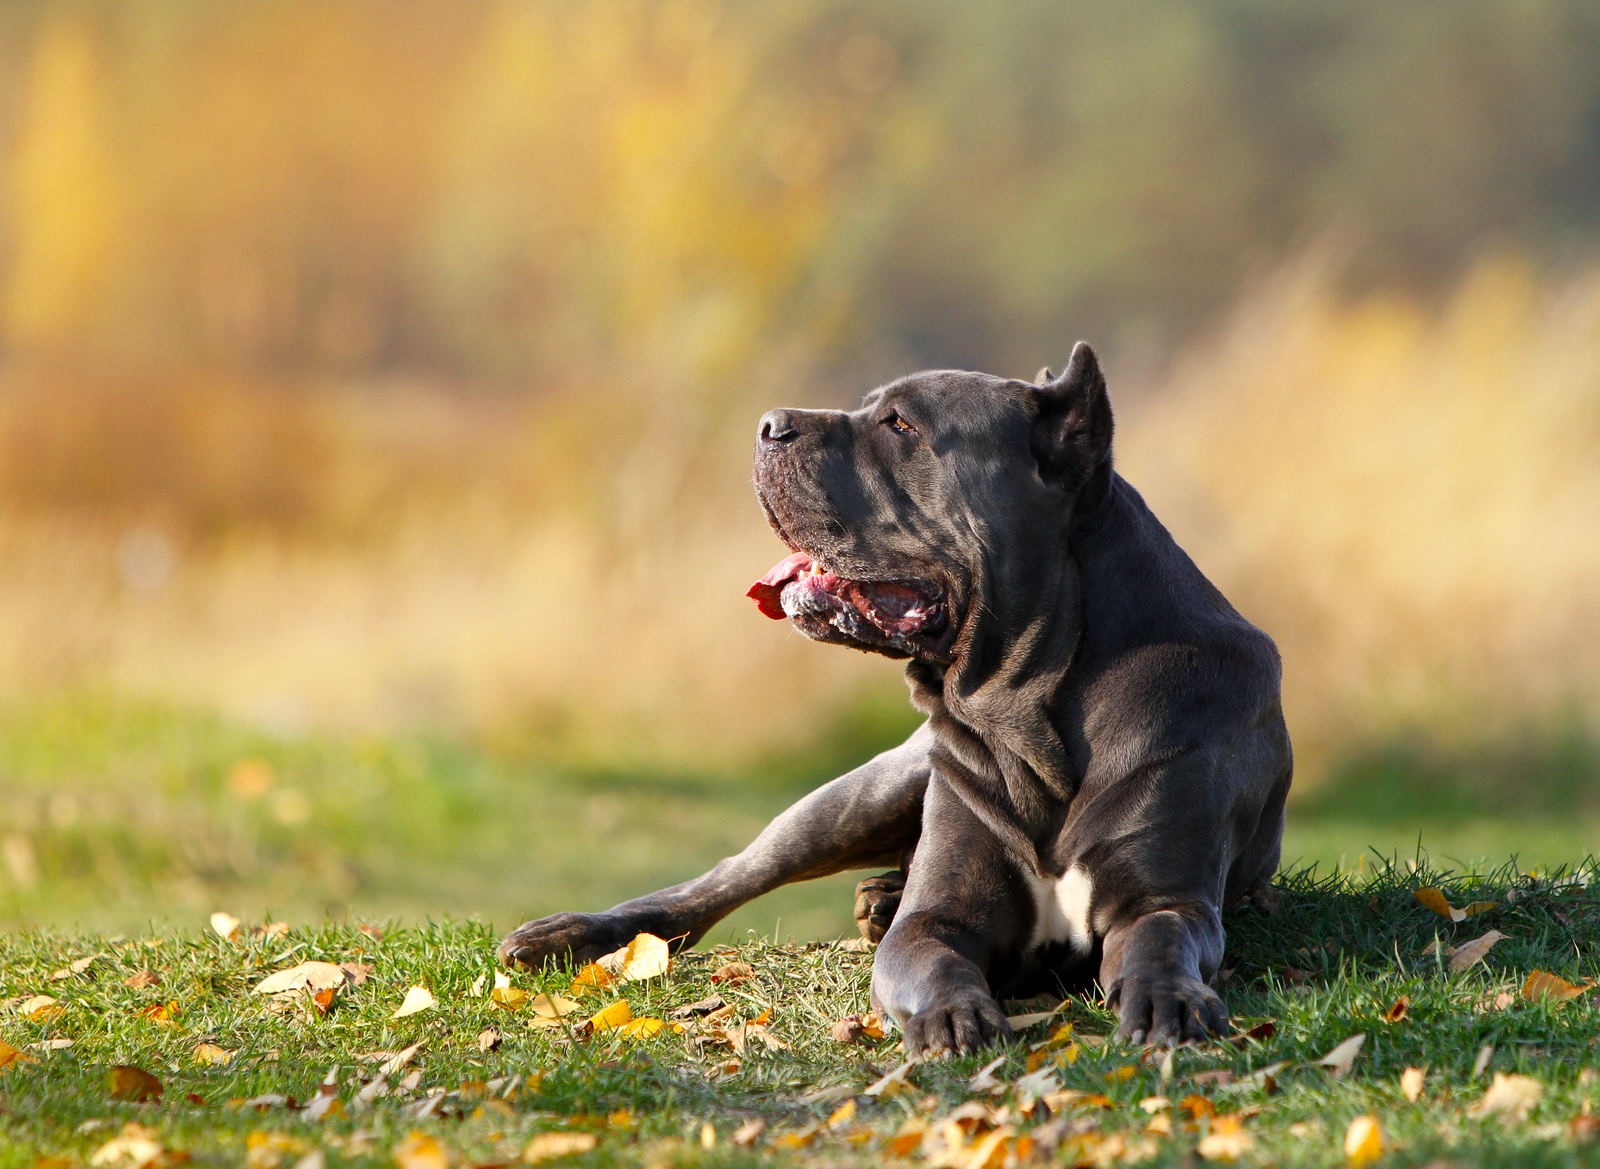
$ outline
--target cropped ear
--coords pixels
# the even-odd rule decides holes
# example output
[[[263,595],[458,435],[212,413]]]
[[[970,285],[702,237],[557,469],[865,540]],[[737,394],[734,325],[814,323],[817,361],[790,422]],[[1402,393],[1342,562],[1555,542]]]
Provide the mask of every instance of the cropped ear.
[[[1113,418],[1104,377],[1094,352],[1086,342],[1077,342],[1066,367],[1060,376],[1043,382],[1035,393],[1039,409],[1030,434],[1030,446],[1042,476],[1074,490],[1086,483],[1100,466],[1109,462],[1113,428]]]

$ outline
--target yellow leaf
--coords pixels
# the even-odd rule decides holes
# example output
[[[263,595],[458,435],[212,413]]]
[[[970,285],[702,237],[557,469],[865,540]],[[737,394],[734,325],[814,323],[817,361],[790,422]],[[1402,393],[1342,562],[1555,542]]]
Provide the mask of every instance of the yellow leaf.
[[[896,1156],[906,1156],[913,1152],[922,1142],[927,1129],[926,1121],[916,1117],[908,1117],[888,1144],[889,1150]]]
[[[731,1143],[740,1148],[752,1148],[767,1123],[764,1119],[757,1117],[749,1120],[738,1127],[730,1137]]]
[[[852,1097],[843,1102],[828,1118],[827,1127],[831,1130],[836,1130],[847,1125],[855,1118],[857,1111],[856,1100]]]
[[[231,939],[239,932],[240,920],[232,915],[220,911],[210,915],[210,924],[213,930],[225,940]]]
[[[393,1148],[393,1158],[400,1169],[450,1169],[451,1158],[442,1144],[433,1136],[414,1130]]]
[[[1408,1101],[1414,1103],[1419,1098],[1424,1086],[1425,1074],[1425,1068],[1407,1067],[1402,1073],[1400,1081],[1402,1092]]]
[[[1467,904],[1461,912],[1467,919],[1489,911],[1497,907],[1499,902],[1491,901],[1478,901]]]
[[[886,1035],[881,1017],[877,1012],[869,1011],[861,1017],[862,1033],[870,1038],[881,1039]],[[757,1022],[765,1022],[765,1019],[758,1018]]]
[[[1545,1089],[1541,1082],[1531,1077],[1515,1074],[1495,1073],[1492,1084],[1472,1112],[1479,1116],[1499,1115],[1507,1121],[1524,1119],[1542,1097]]]
[[[523,1150],[522,1159],[526,1164],[534,1164],[550,1159],[593,1150],[599,1141],[593,1133],[547,1132],[534,1137]]]
[[[589,990],[612,985],[615,981],[611,974],[595,963],[589,963],[580,970],[569,987],[568,994],[581,994]]]
[[[17,1013],[32,1021],[43,1021],[61,1014],[62,1010],[58,1005],[58,999],[48,995],[38,994],[28,998],[18,1005]]]
[[[1433,887],[1427,887],[1414,890],[1414,898],[1420,903],[1434,912],[1454,922],[1459,922],[1465,919],[1466,913],[1451,906],[1442,891]]]
[[[1211,1126],[1210,1132],[1197,1144],[1197,1151],[1203,1159],[1232,1162],[1255,1147],[1254,1138],[1245,1130],[1239,1117],[1234,1114],[1217,1118]]]
[[[633,1017],[627,999],[621,999],[604,1008],[582,1024],[581,1031],[597,1033],[621,1027],[632,1021]]]
[[[1105,1073],[1105,1078],[1113,1082],[1124,1082],[1132,1078],[1137,1072],[1137,1065],[1125,1065]]]
[[[1356,1117],[1348,1127],[1343,1146],[1350,1169],[1359,1169],[1379,1159],[1383,1155],[1384,1145],[1381,1127],[1375,1115],[1367,1114]]]
[[[198,1044],[193,1051],[193,1058],[198,1062],[213,1064],[228,1064],[238,1052],[207,1042]]]
[[[509,1010],[515,1010],[526,1004],[530,997],[527,991],[521,988],[495,986],[490,993],[491,1001],[497,1006]]]
[[[1409,1010],[1409,997],[1403,995],[1398,999],[1386,1010],[1382,1016],[1383,1021],[1391,1024],[1400,1022],[1406,1018]]]
[[[528,1001],[535,1014],[548,1019],[555,1019],[581,1011],[581,1004],[571,999],[545,993],[540,993]]]
[[[658,1034],[664,1028],[664,1023],[660,1018],[646,1017],[640,1017],[623,1024],[619,1029],[619,1034],[626,1038],[643,1038]]]
[[[1536,970],[1530,973],[1521,990],[1521,997],[1528,1001],[1550,1000],[1563,1001],[1576,997],[1592,987],[1594,982],[1576,985],[1545,971]]]
[[[6,1070],[14,1062],[31,1062],[31,1059],[20,1050],[0,1039],[0,1071]]]
[[[74,961],[67,966],[52,972],[49,977],[51,981],[60,981],[84,973],[99,955],[92,955]]]
[[[118,1065],[109,1070],[106,1077],[106,1087],[111,1100],[139,1102],[159,1097],[164,1089],[161,1082],[151,1074],[137,1067],[126,1065]]]
[[[665,975],[670,967],[670,950],[667,942],[653,934],[639,933],[624,949],[619,972],[624,981],[640,981]]]
[[[130,1162],[135,1166],[143,1167],[157,1163],[166,1151],[155,1138],[154,1131],[136,1123],[131,1122],[124,1125],[118,1135],[100,1147],[90,1158],[91,1166],[116,1165]]]
[[[1458,972],[1467,969],[1482,959],[1499,940],[1503,940],[1509,936],[1495,930],[1491,930],[1478,938],[1468,942],[1460,947],[1447,952],[1450,956],[1449,963],[1450,970]]]
[[[414,985],[408,989],[401,1005],[391,1016],[391,1018],[400,1018],[421,1012],[435,1006],[437,1001],[430,991],[419,985]]]

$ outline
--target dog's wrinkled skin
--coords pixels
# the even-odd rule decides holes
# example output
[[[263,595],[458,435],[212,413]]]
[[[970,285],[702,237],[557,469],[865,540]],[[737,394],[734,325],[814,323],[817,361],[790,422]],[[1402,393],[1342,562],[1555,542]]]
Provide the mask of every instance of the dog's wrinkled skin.
[[[1112,415],[1095,355],[1080,342],[1063,374],[1028,383],[963,372],[920,373],[876,390],[856,412],[777,410],[762,418],[756,456],[756,489],[775,529],[796,554],[751,589],[762,608],[815,638],[904,658],[913,701],[928,719],[905,743],[811,794],[777,818],[745,851],[697,879],[594,915],[560,915],[523,925],[501,944],[506,962],[589,961],[644,930],[691,944],[731,909],[783,883],[866,866],[894,870],[862,884],[855,913],[864,934],[877,939],[871,1000],[900,1024],[909,1053],[968,1052],[1011,1033],[996,998],[1097,979],[1119,1015],[1119,1037],[1139,1044],[1196,1040],[1226,1027],[1228,1011],[1209,985],[1223,953],[1222,909],[1250,895],[1264,896],[1277,863],[1292,756],[1279,702],[1279,662],[1272,642],[1230,608],[1111,466]]]

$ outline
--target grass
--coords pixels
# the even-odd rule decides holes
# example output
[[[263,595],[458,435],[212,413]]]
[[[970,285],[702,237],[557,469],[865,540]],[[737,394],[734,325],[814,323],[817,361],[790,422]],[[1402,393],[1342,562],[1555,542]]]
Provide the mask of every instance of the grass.
[[[1178,1115],[1173,1135],[1151,1135],[1142,1099],[1159,1094],[1242,1122],[1245,1164],[1344,1165],[1343,1134],[1357,1115],[1378,1116],[1390,1165],[1577,1165],[1600,1161],[1600,1149],[1578,1143],[1572,1123],[1597,1091],[1589,1068],[1600,1012],[1587,994],[1561,1004],[1517,1001],[1498,1011],[1481,1006],[1540,968],[1578,982],[1600,973],[1600,890],[1593,867],[1535,878],[1514,871],[1437,873],[1427,867],[1381,866],[1362,880],[1304,870],[1283,877],[1284,904],[1273,918],[1248,909],[1231,915],[1223,989],[1240,1028],[1272,1019],[1276,1032],[1259,1042],[1180,1049],[1165,1081],[1159,1056],[1105,1041],[1114,1022],[1092,997],[1071,997],[1061,1011],[1082,1046],[1077,1060],[1056,1067],[1061,1086],[1106,1098],[1061,1104],[1055,1117],[1018,1115],[1015,1087],[975,1093],[968,1081],[995,1054],[1004,1058],[994,1074],[1009,1085],[1025,1074],[1028,1051],[1054,1024],[1039,1025],[999,1052],[911,1069],[913,1090],[884,1100],[860,1092],[900,1060],[894,1035],[849,1046],[829,1038],[830,1023],[865,1010],[871,956],[825,943],[776,946],[763,942],[680,956],[667,978],[623,989],[635,1015],[668,1018],[672,1010],[718,992],[747,1020],[768,1011],[782,1049],[750,1042],[733,1074],[719,1073],[733,1052],[667,1031],[641,1039],[532,1028],[528,1011],[497,1008],[481,989],[493,968],[493,931],[476,922],[387,929],[379,939],[347,922],[232,939],[192,930],[124,937],[28,931],[0,935],[0,1000],[50,993],[61,1011],[29,1021],[8,1002],[0,1037],[34,1057],[0,1073],[0,1167],[86,1163],[129,1122],[147,1127],[160,1144],[210,1164],[291,1165],[315,1150],[331,1165],[399,1162],[416,1169],[429,1137],[463,1166],[514,1161],[541,1132],[593,1133],[597,1144],[574,1163],[632,1165],[881,1164],[893,1158],[885,1143],[978,1099],[1039,1140],[1038,1160],[1058,1164],[1146,1160],[1154,1164],[1192,1164],[1201,1139],[1234,1123]],[[276,1011],[250,988],[269,971],[310,959],[371,964],[365,984],[348,987],[325,1016],[305,1006]],[[1477,1116],[1473,1110],[1495,1074],[1531,1075],[1545,1091],[1524,1120]],[[1442,885],[1454,901],[1497,900],[1498,907],[1456,926],[1417,903],[1410,891],[1424,884]],[[378,1072],[363,1056],[420,1044],[420,1053],[364,1111],[355,1098]],[[119,1064],[143,1068],[165,1086],[158,1102],[110,1100],[106,1074]],[[273,1094],[305,1102],[330,1075],[344,1112],[312,1122],[301,1109],[238,1103]],[[1472,969],[1450,972],[1438,944],[1459,943],[1492,928],[1509,935]],[[1314,1062],[1356,1032],[1368,1036],[1349,1076],[1338,1079]],[[406,1018],[390,1017],[412,984],[428,986],[439,1005]],[[953,1164],[936,1135],[905,1157],[907,1166]],[[514,976],[522,989],[566,992],[570,973]],[[1422,1098],[1408,1104],[1398,1084],[1405,1067],[1428,1069]],[[754,979],[713,985],[712,972],[733,959],[751,963]],[[732,1147],[732,1133],[754,1117],[766,1123],[751,1149]],[[201,1042],[235,1053],[225,1064],[196,1059]],[[125,980],[143,969],[158,973],[160,985],[135,990]],[[585,1015],[618,996],[609,989],[584,996]],[[1410,1013],[1394,1024],[1381,1017],[1403,995]],[[51,973],[92,955],[83,973],[52,980]],[[1273,1090],[1248,1075],[1278,1063]],[[1227,1086],[1194,1074],[1220,1070],[1237,1077]],[[72,1046],[46,1052],[28,1046],[62,1038]],[[479,1035],[497,1031],[499,1046],[480,1051]],[[855,1116],[827,1123],[851,1099]]]

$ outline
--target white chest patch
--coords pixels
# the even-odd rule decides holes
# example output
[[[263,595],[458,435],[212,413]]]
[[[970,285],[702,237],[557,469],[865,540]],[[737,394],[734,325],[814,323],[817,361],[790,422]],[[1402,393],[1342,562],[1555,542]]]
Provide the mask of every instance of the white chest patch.
[[[1093,946],[1093,934],[1090,921],[1093,891],[1092,879],[1086,870],[1075,865],[1058,879],[1034,878],[1030,883],[1035,902],[1036,915],[1032,944],[1035,948],[1046,944],[1066,942],[1077,952],[1086,954]]]

